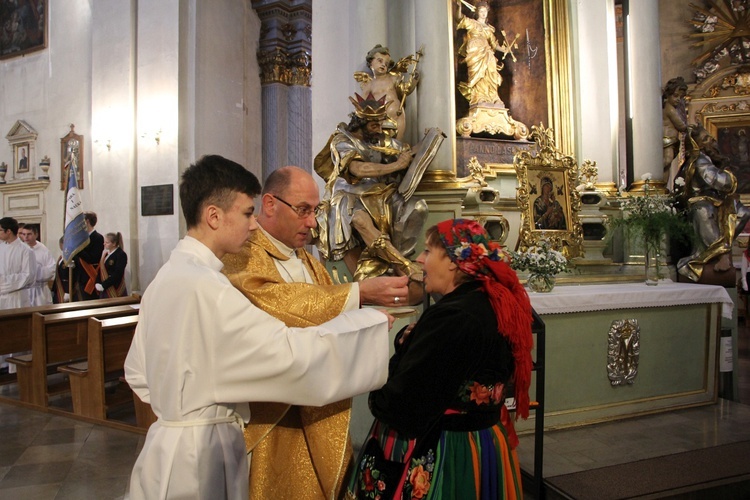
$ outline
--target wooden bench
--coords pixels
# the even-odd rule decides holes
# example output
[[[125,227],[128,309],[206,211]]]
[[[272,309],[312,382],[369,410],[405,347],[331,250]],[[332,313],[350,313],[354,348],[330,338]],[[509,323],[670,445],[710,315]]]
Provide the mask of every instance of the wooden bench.
[[[74,412],[76,414],[103,420],[107,420],[107,409],[116,406],[133,402],[132,393],[127,385],[123,383],[124,391],[118,386],[114,392],[105,391],[106,382],[114,380],[119,381],[124,372],[124,364],[138,321],[138,316],[131,315],[107,319],[88,318],[87,360],[74,364],[58,367],[58,371],[68,374],[69,378]]]
[[[138,428],[148,429],[157,419],[149,403],[146,403],[141,400],[135,392],[133,392],[133,400],[135,408],[136,422]],[[120,380],[124,381],[124,377]]]
[[[32,316],[36,313],[44,315],[80,310],[131,304],[136,304],[140,302],[140,296],[132,295],[127,297],[123,297],[66,303],[5,310],[0,311],[0,355],[18,353],[31,350],[31,336]]]
[[[39,406],[47,407],[49,395],[61,392],[66,392],[69,388],[67,383],[49,387],[47,381],[48,370],[54,370],[59,366],[85,359],[88,347],[87,340],[88,318],[95,317],[101,319],[122,316],[135,315],[139,310],[131,304],[107,307],[102,307],[44,315],[37,313],[32,314],[31,341],[31,354],[15,356],[7,358],[8,362],[16,364],[18,370],[17,375],[20,400]]]

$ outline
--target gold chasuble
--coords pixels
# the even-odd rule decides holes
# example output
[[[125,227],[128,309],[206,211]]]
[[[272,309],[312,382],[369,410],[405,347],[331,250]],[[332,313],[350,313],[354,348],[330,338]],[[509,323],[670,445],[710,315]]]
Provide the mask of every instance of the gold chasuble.
[[[250,499],[336,499],[347,468],[352,458],[352,450],[349,437],[351,398],[325,407],[305,407],[276,403],[250,402],[251,420],[245,430],[245,439],[248,450],[253,452],[250,473]],[[304,327],[321,324],[343,312],[351,288],[350,284],[334,285],[324,266],[302,248],[295,251],[316,284],[287,283],[278,271],[274,259],[286,262],[290,258],[282,254],[260,229],[252,232],[249,241],[238,254],[228,254],[223,259],[225,266],[222,272],[255,305],[292,327]]]

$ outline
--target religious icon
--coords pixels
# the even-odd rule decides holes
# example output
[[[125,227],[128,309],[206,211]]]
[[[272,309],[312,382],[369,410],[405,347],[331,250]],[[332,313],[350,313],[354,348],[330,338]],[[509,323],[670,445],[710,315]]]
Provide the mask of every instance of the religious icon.
[[[15,172],[18,173],[24,173],[29,172],[30,166],[29,164],[30,162],[28,155],[29,149],[29,143],[24,143],[15,146],[15,163],[16,167]]]

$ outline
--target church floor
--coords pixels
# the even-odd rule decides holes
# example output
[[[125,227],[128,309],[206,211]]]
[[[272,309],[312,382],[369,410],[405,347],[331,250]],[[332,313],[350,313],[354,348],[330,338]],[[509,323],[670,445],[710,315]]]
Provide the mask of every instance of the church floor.
[[[102,500],[123,498],[132,466],[145,439],[143,435],[109,428],[57,415],[30,410],[2,401],[15,398],[14,385],[0,386],[0,500],[25,498],[38,500],[97,499]],[[545,433],[544,468],[545,479],[556,476],[725,444],[750,441],[750,329],[743,326],[740,330],[738,403],[722,400],[717,404],[572,429]],[[519,455],[523,469],[533,470],[533,435],[521,436]]]

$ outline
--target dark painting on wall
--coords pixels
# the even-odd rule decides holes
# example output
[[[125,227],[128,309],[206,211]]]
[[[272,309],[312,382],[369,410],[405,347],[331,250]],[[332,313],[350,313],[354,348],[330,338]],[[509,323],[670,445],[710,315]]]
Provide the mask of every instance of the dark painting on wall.
[[[5,59],[23,55],[46,48],[47,44],[48,6],[47,0],[0,0],[0,59]]]
[[[719,149],[722,154],[729,158],[730,171],[734,173],[737,179],[737,193],[742,194],[750,194],[750,124],[746,125],[730,126],[718,128],[717,140]]]

